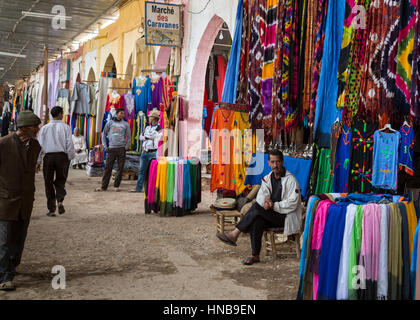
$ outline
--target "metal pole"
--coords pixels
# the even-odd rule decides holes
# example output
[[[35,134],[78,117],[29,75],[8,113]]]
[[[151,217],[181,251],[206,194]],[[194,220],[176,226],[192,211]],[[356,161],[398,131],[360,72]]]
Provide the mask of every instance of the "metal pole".
[[[44,82],[43,93],[44,97],[43,101],[44,111],[44,125],[48,123],[49,118],[48,99],[48,49],[47,45],[45,45],[44,50]]]

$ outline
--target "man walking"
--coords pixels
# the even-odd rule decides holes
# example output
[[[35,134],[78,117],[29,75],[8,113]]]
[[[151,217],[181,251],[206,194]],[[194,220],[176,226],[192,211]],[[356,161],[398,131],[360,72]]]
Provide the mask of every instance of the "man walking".
[[[25,110],[20,112],[17,121],[18,131],[4,137],[0,138],[0,290],[14,290],[15,286],[13,280],[15,273],[15,269],[20,263],[33,206],[35,187],[35,173],[39,171],[39,166],[37,166],[37,161],[41,148],[36,138],[41,121],[33,112]]]
[[[145,128],[144,134],[140,136],[140,140],[143,141],[143,151],[140,159],[140,163],[136,188],[129,192],[143,192],[143,185],[145,177],[145,173],[148,163],[150,159],[156,158],[157,148],[158,150],[158,144],[161,138],[162,130],[158,123],[160,118],[160,114],[158,110],[152,110],[149,115],[149,119],[150,125]]]
[[[122,175],[126,156],[126,152],[129,148],[131,140],[131,134],[129,125],[124,119],[125,113],[123,108],[117,109],[115,118],[107,123],[102,133],[102,142],[105,146],[105,150],[107,154],[105,169],[104,175],[102,179],[102,187],[95,190],[96,191],[107,191],[115,160],[118,160],[118,170],[114,182],[114,188],[116,192],[120,191],[119,187],[122,179]]]
[[[72,134],[70,126],[66,124],[62,121],[63,117],[63,108],[56,106],[51,109],[51,114],[53,118],[50,123],[41,128],[38,139],[42,149],[38,162],[40,165],[42,154],[45,154],[43,161],[43,173],[45,184],[45,189],[47,200],[47,206],[49,211],[46,216],[55,217],[55,213],[58,202],[58,211],[60,215],[66,212],[63,203],[66,193],[65,186],[67,178],[70,162],[75,156],[75,152],[72,140]]]

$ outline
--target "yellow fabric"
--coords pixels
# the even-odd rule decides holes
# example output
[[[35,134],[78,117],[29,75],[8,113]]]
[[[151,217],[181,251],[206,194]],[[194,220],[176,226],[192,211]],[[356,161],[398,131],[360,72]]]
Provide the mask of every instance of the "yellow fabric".
[[[159,192],[160,197],[159,199],[160,203],[162,203],[166,202],[167,196],[167,176],[168,164],[167,160],[163,157],[159,158],[158,167],[158,174],[160,174],[160,176],[158,180],[157,181]]]
[[[404,203],[406,207],[407,213],[408,222],[409,236],[410,259],[410,261],[411,261],[413,249],[415,233],[415,231],[417,224],[417,218],[415,209],[413,201],[409,203]]]
[[[145,39],[143,36],[136,41],[134,56],[135,60],[134,61],[134,76],[136,77],[140,75],[146,75],[151,72],[142,72],[142,70],[151,69],[155,62],[155,56],[154,47],[145,44]]]
[[[236,195],[241,194],[245,190],[246,167],[244,154],[245,148],[245,139],[244,141],[245,133],[244,135],[246,129],[249,129],[249,114],[246,113],[234,112],[232,124],[233,148],[233,155],[234,177],[235,191]],[[249,150],[246,151],[249,152]]]

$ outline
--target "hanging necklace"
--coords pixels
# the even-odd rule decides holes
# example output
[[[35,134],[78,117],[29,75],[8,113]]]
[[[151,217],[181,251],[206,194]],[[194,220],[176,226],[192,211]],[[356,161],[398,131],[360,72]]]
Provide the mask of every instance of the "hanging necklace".
[[[228,122],[229,119],[232,113],[230,110],[225,110],[228,111],[228,115],[226,118],[223,112],[223,109],[220,109],[221,114],[224,120],[224,122]]]
[[[239,112],[242,120],[245,124],[247,124],[251,121],[249,121],[249,116],[247,120],[243,118],[243,114],[245,114],[247,113]]]
[[[342,129],[344,137],[343,135],[343,141],[345,145],[348,145],[350,142],[350,138],[349,140],[348,136],[351,130],[349,127],[347,133],[344,128],[344,126]]]

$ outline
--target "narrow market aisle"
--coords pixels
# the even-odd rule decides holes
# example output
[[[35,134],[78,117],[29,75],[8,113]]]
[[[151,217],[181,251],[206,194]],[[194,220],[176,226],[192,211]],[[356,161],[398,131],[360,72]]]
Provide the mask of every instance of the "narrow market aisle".
[[[203,201],[195,213],[182,217],[161,217],[155,214],[145,215],[142,195],[127,193],[134,185],[135,181],[122,181],[122,192],[94,193],[94,188],[99,186],[100,178],[88,178],[84,171],[71,169],[67,185],[68,196],[65,201],[66,214],[53,218],[47,216],[46,202],[42,175],[38,174],[36,180],[36,199],[21,264],[15,282],[18,288],[13,292],[0,292],[0,299],[295,299],[297,290],[299,262],[295,257],[285,257],[274,262],[263,256],[263,262],[253,266],[244,266],[239,262],[251,251],[248,236],[241,237],[236,248],[223,245],[215,238],[215,217],[207,210],[216,196],[209,191],[208,179],[203,179]],[[53,279],[52,268],[56,265],[64,266],[66,273],[66,289],[53,289],[51,283]]]

